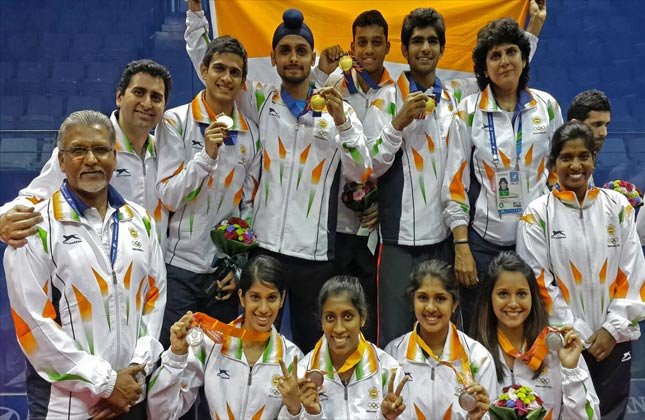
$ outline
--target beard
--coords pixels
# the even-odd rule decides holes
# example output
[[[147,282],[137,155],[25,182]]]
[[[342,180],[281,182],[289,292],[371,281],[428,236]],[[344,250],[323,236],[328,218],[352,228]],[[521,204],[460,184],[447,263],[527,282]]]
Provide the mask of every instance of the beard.
[[[286,71],[282,70],[283,71],[278,72],[283,82],[290,85],[296,85],[302,83],[307,80],[309,76],[309,72],[305,71],[303,71],[300,75],[294,76],[288,75],[287,76]]]

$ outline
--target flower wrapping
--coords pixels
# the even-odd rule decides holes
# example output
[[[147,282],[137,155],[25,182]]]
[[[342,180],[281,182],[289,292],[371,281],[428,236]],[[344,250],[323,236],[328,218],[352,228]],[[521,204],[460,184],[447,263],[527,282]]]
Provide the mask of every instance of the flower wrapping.
[[[351,182],[344,185],[341,197],[342,202],[350,209],[359,212],[363,212],[372,206],[377,200],[377,189],[376,184],[371,181],[368,181],[364,183]]]
[[[503,388],[501,393],[489,409],[489,414],[491,419],[506,420],[514,420],[518,419],[527,420],[541,420],[546,416],[547,412],[543,405],[543,401],[530,387],[514,384]]]
[[[613,180],[603,185],[603,188],[610,189],[619,192],[625,196],[629,202],[632,207],[637,208],[643,205],[643,195],[641,191],[633,184],[627,181],[621,180]]]
[[[211,239],[221,252],[230,257],[232,257],[238,254],[248,252],[258,246],[257,239],[250,225],[243,219],[236,217],[231,217],[221,221],[210,233]]]

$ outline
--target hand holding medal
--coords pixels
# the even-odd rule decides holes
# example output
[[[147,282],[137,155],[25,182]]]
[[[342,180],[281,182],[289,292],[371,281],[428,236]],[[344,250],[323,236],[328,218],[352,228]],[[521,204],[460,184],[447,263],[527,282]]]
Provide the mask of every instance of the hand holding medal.
[[[170,348],[172,352],[177,355],[185,355],[188,351],[189,345],[193,345],[189,338],[191,334],[191,328],[193,324],[193,314],[189,311],[178,321],[173,324],[170,329],[170,340],[171,346]]]
[[[556,350],[561,363],[563,367],[570,369],[577,367],[583,347],[582,340],[576,332],[571,326],[565,326],[547,335],[547,346],[549,346],[549,335],[556,334],[560,341],[560,345]]]
[[[316,113],[321,113],[326,107],[327,111],[334,120],[335,126],[342,126],[346,121],[343,105],[343,99],[339,92],[334,87],[326,87],[319,90],[309,98],[309,105],[314,113],[314,117],[321,115]]]

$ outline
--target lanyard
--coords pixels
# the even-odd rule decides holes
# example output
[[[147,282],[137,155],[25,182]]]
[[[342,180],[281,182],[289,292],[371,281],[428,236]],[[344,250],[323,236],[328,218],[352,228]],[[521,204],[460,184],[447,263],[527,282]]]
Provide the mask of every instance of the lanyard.
[[[118,214],[118,210],[115,210],[112,216],[113,221],[112,232],[112,241],[110,247],[110,255],[111,265],[113,269],[116,260],[118,247],[119,225]],[[64,182],[60,190],[63,197],[66,201],[69,206],[80,216],[83,214],[72,196],[72,193],[69,191],[67,182]]]
[[[298,118],[306,113],[310,110],[309,101],[313,91],[313,84],[310,84],[308,92],[307,97],[304,101],[295,99],[282,87],[280,94],[284,102],[287,106],[291,113],[297,118]]]
[[[437,106],[441,100],[442,92],[442,83],[439,77],[435,76],[435,80],[432,88],[434,99]],[[411,77],[408,72],[406,75],[408,77],[410,89],[409,88],[410,93],[418,91],[425,91],[426,89],[416,83]]]
[[[373,80],[367,71],[365,71],[360,65],[353,67],[359,77],[361,77],[369,86],[373,90],[377,90],[381,87]],[[350,94],[354,94],[358,93],[358,90],[352,76],[351,69],[348,71],[342,73],[346,82],[347,88]]]
[[[451,361],[442,360],[434,354],[432,350],[417,333],[417,323],[412,333],[412,337],[419,346],[433,359],[438,363],[452,369],[456,376],[458,383],[466,386],[473,382],[468,356],[459,339],[456,326],[451,325],[451,334],[448,335],[446,339],[451,341],[455,346],[455,359]],[[454,366],[454,362],[459,358],[461,362],[461,374]]]
[[[496,167],[499,165],[499,154],[496,139],[493,114],[491,112],[487,112],[488,125],[485,127],[488,129],[490,146],[493,157],[493,162]],[[516,120],[518,120],[518,128],[516,136],[516,168],[519,170],[522,147],[522,119],[520,110],[516,110],[512,119],[512,125],[514,128]]]
[[[267,340],[271,337],[271,332],[260,332],[242,328],[235,325],[238,323],[242,323],[242,317],[240,317],[228,324],[225,323],[200,312],[195,312],[193,315],[193,319],[198,326],[202,329],[205,334],[215,341],[218,341],[213,335],[214,332],[218,332],[226,336],[238,338],[243,341],[247,341],[262,342]]]
[[[536,371],[541,365],[548,353],[548,348],[546,344],[546,336],[552,329],[545,327],[536,338],[534,343],[530,349],[523,353],[514,348],[510,341],[500,329],[497,330],[497,334],[498,342],[504,352],[513,357],[521,359],[524,363],[528,365],[531,370]]]

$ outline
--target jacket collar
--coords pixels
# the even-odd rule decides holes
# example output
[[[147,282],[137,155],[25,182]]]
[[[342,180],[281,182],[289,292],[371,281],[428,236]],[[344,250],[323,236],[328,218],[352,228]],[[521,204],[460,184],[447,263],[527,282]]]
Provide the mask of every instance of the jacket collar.
[[[116,140],[115,149],[119,152],[126,152],[135,154],[136,152],[133,145],[123,132],[120,126],[118,120],[119,112],[120,111],[116,110],[111,113],[110,119],[114,127],[116,136]],[[149,133],[145,144],[146,154],[152,157],[156,156],[156,149],[154,136]]]
[[[69,187],[67,180],[64,180],[61,188],[52,195],[52,202],[55,221],[66,221],[81,222],[84,212],[90,207],[81,200]],[[126,202],[113,186],[108,185],[108,205],[118,211],[118,220],[123,221],[132,219],[134,215],[134,211]]]
[[[263,353],[258,362],[269,364],[275,364],[279,363],[279,360],[283,359],[285,350],[283,341],[279,333],[273,325],[271,328],[270,337]],[[238,360],[242,360],[243,356],[243,342],[240,338],[228,336],[225,336],[224,341],[222,344],[221,353],[226,356]],[[241,328],[244,321],[244,317],[240,316],[229,324]],[[285,361],[285,363],[290,363],[290,361]]]
[[[598,196],[600,192],[600,188],[594,186],[590,186],[587,190],[585,197],[582,204],[579,203],[576,194],[572,191],[567,190],[559,184],[556,184],[552,192],[555,197],[566,206],[571,208],[580,209],[588,208],[594,203]]]
[[[368,377],[377,372],[378,366],[378,358],[376,352],[371,344],[365,340],[361,333],[359,340],[360,340],[358,349],[362,349],[358,362],[355,366],[353,374],[357,381],[361,380]],[[313,351],[311,359],[311,369],[317,369],[322,371],[327,378],[333,380],[335,371],[325,336],[323,335],[317,343]]]
[[[502,112],[495,100],[490,84],[482,91],[479,103],[480,110],[487,112]],[[521,110],[533,108],[537,105],[537,102],[528,88],[519,92],[519,99],[516,108],[516,112]]]
[[[205,94],[206,90],[202,90],[193,99],[190,104],[194,121],[198,123],[209,125],[216,120],[217,116],[214,111],[210,108],[206,102]],[[233,120],[233,127],[229,130],[234,131],[248,131],[249,127],[246,120],[238,110],[236,105],[234,105],[231,117]]]

